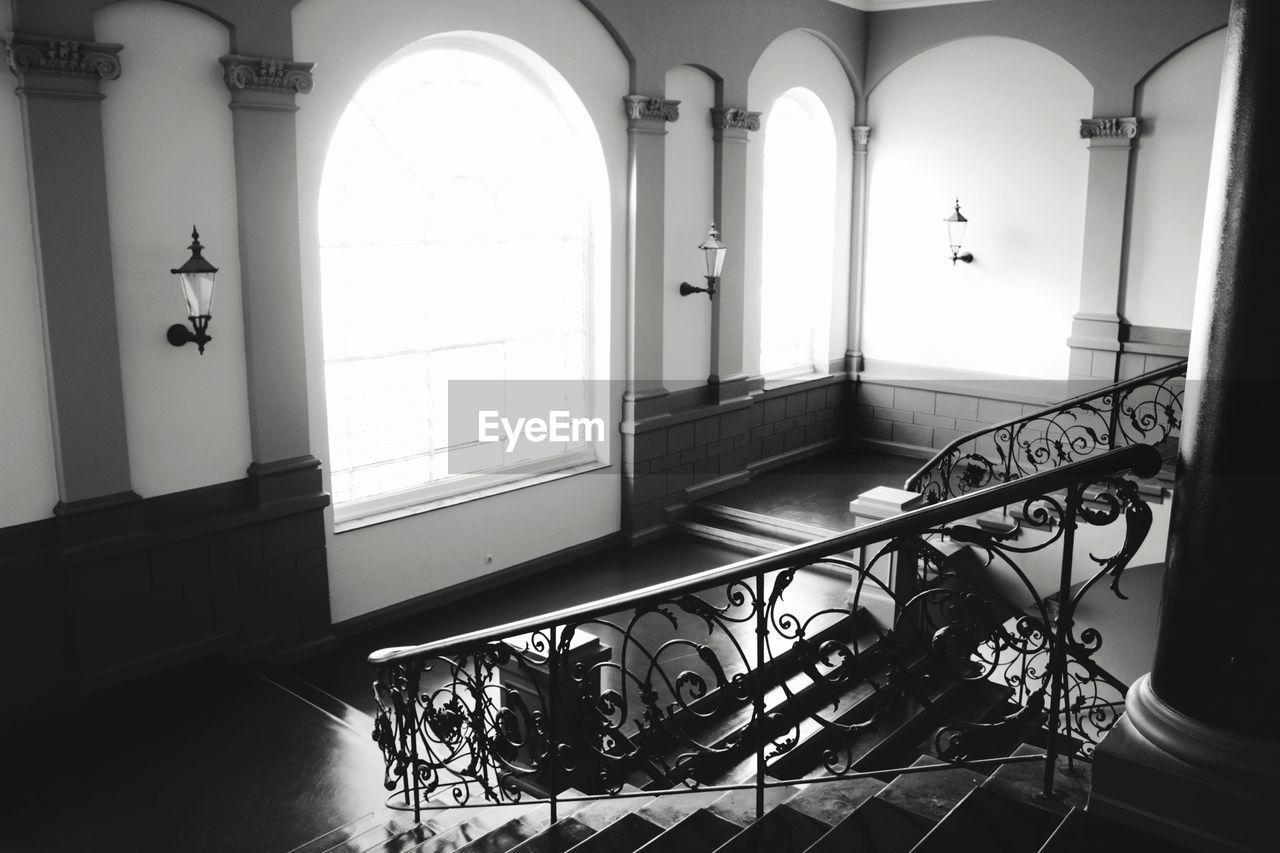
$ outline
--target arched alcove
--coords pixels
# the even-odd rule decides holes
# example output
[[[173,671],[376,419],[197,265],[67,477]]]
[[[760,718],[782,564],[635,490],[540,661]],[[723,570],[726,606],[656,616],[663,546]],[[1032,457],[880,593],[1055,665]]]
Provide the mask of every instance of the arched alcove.
[[[1079,119],[1090,114],[1092,88],[1080,73],[1056,54],[1025,41],[985,37],[959,40],[925,51],[897,67],[875,89],[869,98],[868,215],[862,348],[870,363],[891,362],[1009,375],[1058,379],[1067,375],[1069,324],[1078,304],[1088,162],[1087,148],[1077,133]],[[965,243],[976,259],[969,265],[951,263],[943,220],[958,197],[969,222]]]

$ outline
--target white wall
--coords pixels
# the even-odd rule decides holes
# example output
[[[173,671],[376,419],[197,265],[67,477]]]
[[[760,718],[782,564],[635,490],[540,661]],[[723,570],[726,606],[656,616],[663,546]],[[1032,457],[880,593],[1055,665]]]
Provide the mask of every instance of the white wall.
[[[327,456],[317,219],[318,195],[328,143],[343,109],[361,83],[382,61],[409,44],[431,35],[459,31],[492,33],[517,41],[549,63],[572,86],[596,126],[608,172],[612,225],[609,236],[609,286],[595,307],[609,329],[608,376],[623,375],[627,135],[622,96],[628,92],[628,64],[604,28],[577,0],[545,0],[536,4],[507,0],[478,4],[463,0],[372,0],[361,5],[360,27],[351,27],[351,5],[345,0],[304,0],[294,9],[294,56],[317,63],[315,92],[299,98],[298,137],[302,263],[313,450],[323,461]],[[328,562],[332,618],[340,621],[618,531],[620,524],[620,469],[617,450],[618,394],[611,393],[611,468],[336,535],[328,534]]]
[[[244,478],[251,456],[238,248],[232,120],[218,58],[229,52],[227,29],[212,18],[170,2],[129,0],[104,7],[94,18],[97,39],[124,43],[121,78],[102,83],[104,142],[121,366],[132,483],[136,493],[146,497]],[[187,322],[185,304],[171,269],[186,261],[192,224],[198,227],[207,259],[219,268],[209,333],[213,339],[202,356],[191,343],[179,349],[168,344],[164,335],[170,324]]]
[[[869,95],[868,116],[872,130],[868,158],[869,181],[864,338],[864,353],[871,359],[1020,376],[1062,378],[1067,374],[1069,323],[1078,306],[1088,157],[1085,142],[1078,137],[1079,119],[1091,115],[1092,87],[1071,65],[1045,49],[1017,40],[985,37],[960,40],[928,50],[895,69]],[[976,256],[971,265],[950,263],[944,220],[957,196],[970,222],[964,246]]]
[[[669,391],[705,384],[710,373],[711,327],[711,300],[700,294],[683,297],[678,293],[681,281],[704,287],[705,262],[697,246],[704,240],[713,217],[714,153],[710,115],[715,96],[714,82],[706,73],[683,65],[667,72],[665,98],[679,100],[680,119],[668,124],[665,144],[664,235],[663,384]]]
[[[1123,312],[1126,319],[1136,325],[1190,329],[1200,250],[1209,168],[1225,44],[1225,29],[1199,39],[1160,65],[1138,88],[1136,114],[1141,118],[1141,131],[1135,145]]]
[[[36,273],[26,159],[20,104],[10,85],[0,92],[0,223],[0,269],[5,273],[0,285],[0,398],[8,403],[0,409],[0,528],[49,517],[57,498],[39,290]],[[11,29],[11,10],[8,4],[0,4],[0,33]]]
[[[763,155],[769,108],[784,92],[797,86],[809,89],[821,99],[834,126],[836,139],[836,196],[835,201],[833,278],[829,311],[824,319],[828,328],[825,335],[828,360],[843,358],[847,345],[852,189],[852,128],[855,124],[855,96],[844,68],[825,42],[806,32],[792,30],[773,41],[759,57],[748,79],[748,107],[762,113],[762,129],[753,135],[748,154],[746,241],[746,321],[744,333],[744,364],[747,372],[758,376],[760,361],[761,242],[763,230]]]

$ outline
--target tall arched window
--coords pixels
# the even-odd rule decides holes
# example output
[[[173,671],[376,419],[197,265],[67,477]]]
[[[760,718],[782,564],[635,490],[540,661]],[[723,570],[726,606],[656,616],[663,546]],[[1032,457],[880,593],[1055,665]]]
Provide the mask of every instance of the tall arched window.
[[[462,379],[503,417],[534,387],[554,387],[565,410],[583,416],[591,403],[588,385],[593,361],[593,282],[599,217],[608,215],[601,148],[585,112],[561,80],[550,82],[518,56],[479,40],[435,37],[392,57],[359,88],[338,124],[328,153],[320,195],[320,244],[331,484],[337,522],[419,504],[594,461],[596,452],[583,441],[528,443],[510,453],[505,442],[478,442],[476,425],[449,418]]]
[[[825,370],[825,344],[833,273],[836,173],[836,142],[831,118],[817,95],[805,88],[792,88],[777,99],[768,113],[764,138],[761,327],[761,372],[767,376],[807,373],[820,364]]]

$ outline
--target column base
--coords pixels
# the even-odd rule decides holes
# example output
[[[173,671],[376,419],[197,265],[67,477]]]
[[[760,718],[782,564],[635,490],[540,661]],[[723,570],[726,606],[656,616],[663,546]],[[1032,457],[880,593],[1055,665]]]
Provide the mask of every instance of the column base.
[[[1243,736],[1206,725],[1177,712],[1156,695],[1146,674],[1129,689],[1124,716],[1095,750],[1089,810],[1187,847],[1218,853],[1272,849],[1276,835],[1276,806],[1280,801],[1280,743]],[[1212,677],[1206,677],[1203,689],[1214,690]]]

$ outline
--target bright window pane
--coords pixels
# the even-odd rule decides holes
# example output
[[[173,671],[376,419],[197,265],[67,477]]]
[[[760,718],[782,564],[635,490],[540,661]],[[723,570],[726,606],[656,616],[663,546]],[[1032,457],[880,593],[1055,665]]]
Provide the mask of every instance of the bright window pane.
[[[835,136],[830,118],[818,97],[804,88],[787,90],[772,106],[766,126],[764,156],[761,327],[761,370],[767,375],[824,362],[826,356],[815,352],[816,324],[826,323],[833,273],[836,167]]]
[[[320,211],[321,266],[331,474],[336,504],[408,491],[466,473],[500,468],[565,453],[576,445],[543,443],[509,455],[496,445],[478,442],[475,424],[449,423],[449,383],[491,381],[468,397],[505,414],[522,393],[513,382],[559,381],[555,395],[576,416],[586,415],[589,355],[590,191],[580,143],[554,100],[522,70],[490,52],[429,45],[389,62],[364,83],[343,114],[331,144],[322,185]]]

